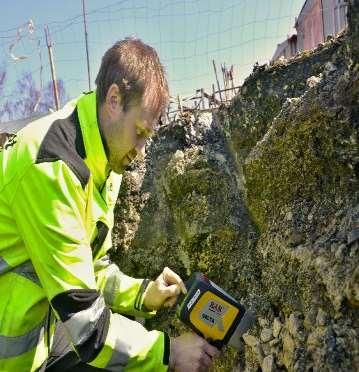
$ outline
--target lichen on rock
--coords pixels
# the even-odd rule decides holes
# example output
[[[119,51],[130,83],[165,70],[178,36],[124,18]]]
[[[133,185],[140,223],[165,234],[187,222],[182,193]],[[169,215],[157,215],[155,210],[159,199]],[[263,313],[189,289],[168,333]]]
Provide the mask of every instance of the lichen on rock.
[[[165,266],[170,266],[185,279],[194,271],[201,271],[243,303],[256,311],[258,320],[253,328],[244,336],[242,346],[238,352],[227,348],[213,367],[213,371],[355,371],[359,364],[359,150],[359,57],[358,52],[359,28],[353,22],[359,18],[359,3],[353,0],[349,18],[351,23],[347,33],[322,45],[315,51],[303,54],[294,59],[269,66],[258,66],[244,83],[239,94],[228,108],[223,108],[212,117],[208,115],[190,120],[179,120],[161,128],[149,147],[145,163],[136,165],[125,175],[116,210],[113,258],[126,273],[139,277],[156,277]],[[184,329],[175,317],[174,310],[161,312],[148,326],[168,330],[172,336]]]

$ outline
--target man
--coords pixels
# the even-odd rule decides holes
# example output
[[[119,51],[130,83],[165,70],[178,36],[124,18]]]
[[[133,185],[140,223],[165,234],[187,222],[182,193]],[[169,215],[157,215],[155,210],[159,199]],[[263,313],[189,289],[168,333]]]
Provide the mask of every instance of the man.
[[[111,245],[111,229],[113,225],[113,211],[121,181],[121,174],[126,167],[144,148],[146,139],[153,134],[154,126],[168,101],[168,89],[162,66],[155,51],[138,40],[126,39],[117,43],[105,53],[96,81],[97,90],[84,95],[73,105],[68,105],[62,110],[33,122],[5,142],[0,154],[0,371],[66,371],[64,370],[163,371],[169,368],[181,371],[207,370],[218,351],[201,338],[191,333],[170,339],[165,332],[148,331],[139,324],[120,314],[131,316],[150,316],[162,306],[172,306],[181,290],[185,293],[185,288],[179,276],[166,267],[155,281],[131,278],[125,275],[108,259],[107,252]]]

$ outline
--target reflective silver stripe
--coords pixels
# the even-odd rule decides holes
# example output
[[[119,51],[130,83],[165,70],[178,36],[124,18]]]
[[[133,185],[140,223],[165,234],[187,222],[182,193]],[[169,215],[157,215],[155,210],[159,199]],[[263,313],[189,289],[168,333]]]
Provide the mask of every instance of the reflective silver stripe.
[[[122,342],[118,339],[117,338],[115,345],[111,358],[105,368],[107,370],[115,372],[118,371],[120,372],[123,371],[125,366],[127,365],[129,357],[129,353],[122,352],[119,350],[124,350],[128,349],[128,345]]]
[[[44,336],[45,327],[44,326],[46,317],[40,324],[27,333],[23,335],[19,336],[6,336],[0,335],[0,358],[9,358],[18,356],[29,351],[38,345],[42,340]]]
[[[101,270],[101,269],[105,268],[111,264],[111,262],[108,256],[106,255],[105,255],[95,261],[94,265],[95,271]]]
[[[108,269],[110,270],[110,272],[106,279],[106,283],[104,288],[103,290],[103,294],[108,305],[111,306],[114,304],[115,296],[118,292],[120,288],[120,271],[118,267],[114,264],[111,264]]]
[[[148,279],[143,279],[143,280],[135,300],[134,308],[137,310],[141,311],[143,306],[143,296],[148,286],[151,281]]]
[[[94,266],[95,272],[104,269],[108,270],[105,272],[108,273],[106,278],[106,282],[104,288],[102,292],[105,299],[106,305],[112,306],[114,301],[115,294],[119,288],[120,283],[118,278],[119,270],[117,266],[111,263],[110,258],[106,255],[96,260]]]
[[[33,266],[31,262],[32,261],[26,261],[15,268],[11,270],[13,272],[24,277],[33,282],[39,286],[41,286],[41,284]]]
[[[105,368],[107,370],[116,371],[121,370],[127,367],[128,361],[132,354],[134,356],[144,349],[149,342],[153,342],[153,338],[143,326],[119,314],[113,313],[111,315],[109,334],[110,339],[115,338],[115,343],[111,358]]]
[[[11,266],[3,259],[5,258],[0,257],[0,274],[4,274],[5,273],[11,269]]]
[[[102,313],[105,309],[105,303],[104,298],[101,296],[96,299],[96,301],[88,309],[75,313],[72,317],[63,323],[70,335],[74,344],[76,345],[80,344],[88,338],[93,332],[96,327]]]

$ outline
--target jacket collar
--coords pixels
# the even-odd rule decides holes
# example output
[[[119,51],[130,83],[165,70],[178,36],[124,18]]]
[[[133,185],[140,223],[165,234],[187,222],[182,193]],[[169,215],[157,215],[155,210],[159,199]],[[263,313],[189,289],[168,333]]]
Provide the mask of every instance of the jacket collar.
[[[77,103],[77,109],[81,130],[83,137],[86,155],[85,162],[93,176],[94,181],[97,188],[100,189],[103,184],[107,179],[109,172],[108,162],[101,136],[97,119],[96,92],[89,92],[80,97]]]

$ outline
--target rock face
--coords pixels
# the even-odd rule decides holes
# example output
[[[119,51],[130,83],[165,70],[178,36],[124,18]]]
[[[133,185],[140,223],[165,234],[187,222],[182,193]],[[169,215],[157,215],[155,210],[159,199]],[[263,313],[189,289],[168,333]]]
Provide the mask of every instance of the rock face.
[[[193,271],[201,271],[243,303],[256,311],[258,321],[244,338],[241,351],[226,350],[212,369],[218,371],[354,371],[359,370],[359,95],[359,2],[352,1],[350,11],[350,27],[348,33],[290,61],[271,66],[257,66],[229,108],[221,109],[214,118],[206,114],[195,120],[189,116],[161,128],[149,146],[145,162],[126,172],[116,211],[113,258],[127,274],[140,277],[156,277],[164,266],[169,266],[185,278]],[[182,328],[172,311],[162,313],[149,326],[167,330],[175,336]]]

